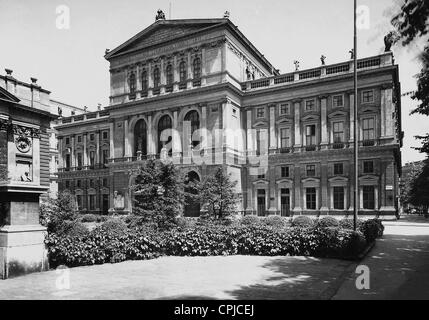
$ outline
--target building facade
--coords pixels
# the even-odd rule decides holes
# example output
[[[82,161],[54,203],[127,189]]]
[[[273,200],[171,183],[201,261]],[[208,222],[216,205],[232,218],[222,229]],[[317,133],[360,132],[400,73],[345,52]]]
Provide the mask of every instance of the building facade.
[[[57,140],[55,126],[59,123],[57,117],[76,115],[84,112],[84,109],[70,105],[54,100],[50,97],[51,92],[41,87],[37,82],[37,78],[31,78],[31,83],[26,82],[15,78],[11,69],[5,69],[6,75],[0,75],[0,87],[20,99],[20,103],[29,107],[47,112],[48,112],[56,117],[51,118],[50,127],[46,133],[48,137],[48,145],[43,144],[43,157],[49,158],[49,188],[47,194],[42,195],[44,197],[48,196],[52,197],[56,197],[58,190],[58,179],[57,175],[58,169],[58,142]]]
[[[200,180],[220,166],[237,181],[237,190],[241,195],[240,211],[247,214],[265,215],[270,214],[293,215],[346,214],[353,211],[353,125],[354,121],[353,60],[331,65],[323,65],[311,69],[282,74],[259,52],[228,18],[214,19],[167,20],[160,18],[155,23],[113,50],[106,50],[105,58],[110,62],[110,104],[102,110],[63,118],[57,127],[59,140],[59,186],[61,190],[71,190],[75,195],[82,211],[100,213],[132,211],[132,191],[134,170],[149,158],[169,159],[186,171],[190,179]],[[397,213],[402,139],[398,68],[390,51],[379,55],[358,60],[359,186],[359,213],[391,215]],[[185,208],[185,215],[199,215],[194,205]]]

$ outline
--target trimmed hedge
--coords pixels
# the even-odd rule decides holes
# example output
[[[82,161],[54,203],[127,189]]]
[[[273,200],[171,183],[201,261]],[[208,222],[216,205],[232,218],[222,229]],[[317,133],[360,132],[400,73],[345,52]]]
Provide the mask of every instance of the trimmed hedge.
[[[269,216],[263,219],[262,220],[263,223],[270,226],[280,228],[286,227],[288,225],[287,218],[282,217],[277,215],[271,215],[273,216]]]
[[[190,256],[239,255],[262,255],[266,256],[289,255],[299,255],[321,257],[333,257],[346,259],[354,258],[361,253],[372,238],[382,235],[382,226],[380,221],[369,220],[363,224],[362,232],[334,227],[325,227],[315,226],[310,228],[294,227],[280,228],[261,223],[250,225],[243,224],[228,226],[220,224],[193,225],[186,228],[179,227],[166,231],[161,231],[149,226],[128,228],[121,219],[109,221],[89,232],[78,234],[49,234],[45,240],[49,251],[49,258],[52,268],[63,264],[70,267],[128,260],[136,260],[156,258],[161,255]]]
[[[84,214],[80,216],[79,220],[84,223],[89,222],[98,222],[96,223],[104,222],[108,220],[108,218],[109,217],[100,215],[92,214]]]

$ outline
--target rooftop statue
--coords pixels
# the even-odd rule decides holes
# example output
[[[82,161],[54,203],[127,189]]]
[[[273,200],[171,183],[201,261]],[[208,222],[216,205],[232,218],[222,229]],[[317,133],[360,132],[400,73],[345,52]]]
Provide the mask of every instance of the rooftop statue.
[[[294,63],[295,67],[295,71],[298,71],[299,69],[299,61],[295,60]]]
[[[161,20],[165,20],[165,15],[161,9],[158,9],[157,14],[155,19],[156,21]]]
[[[321,64],[324,65],[325,65],[325,61],[326,57],[327,56],[321,55],[320,60],[321,60]]]
[[[384,37],[385,51],[386,52],[392,51],[391,50],[391,48],[393,44],[397,42],[399,37],[398,36],[396,32],[392,31],[391,31]]]

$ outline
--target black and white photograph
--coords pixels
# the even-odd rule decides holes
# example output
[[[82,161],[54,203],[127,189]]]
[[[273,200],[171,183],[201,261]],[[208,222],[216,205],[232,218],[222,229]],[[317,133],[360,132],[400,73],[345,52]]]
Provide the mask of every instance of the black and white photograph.
[[[263,301],[328,300],[429,300],[429,0],[265,0],[123,0],[0,0],[0,302],[22,300],[137,300],[157,303],[158,319],[265,319]]]

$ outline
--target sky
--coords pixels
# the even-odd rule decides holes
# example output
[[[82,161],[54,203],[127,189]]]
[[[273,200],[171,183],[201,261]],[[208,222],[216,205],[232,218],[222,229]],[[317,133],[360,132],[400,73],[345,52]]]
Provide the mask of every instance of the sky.
[[[245,0],[159,0],[155,1],[139,0],[60,0],[0,0],[0,73],[5,74],[4,68],[12,68],[14,77],[26,81],[35,76],[42,87],[51,91],[51,97],[66,103],[95,110],[98,103],[107,106],[109,94],[109,64],[103,57],[106,48],[113,49],[154,22],[157,9],[163,9],[167,19],[208,18],[221,18],[227,9],[230,13],[230,19],[282,74],[294,70],[293,60],[300,60],[300,70],[320,66],[320,55],[325,54],[327,64],[349,60],[348,52],[353,46],[353,0]],[[391,29],[390,20],[394,13],[398,11],[401,0],[358,0],[358,6],[367,6],[369,24],[358,32],[358,58],[376,55],[384,51],[383,37]],[[421,115],[408,115],[418,104],[408,97],[402,97],[402,125],[405,132],[402,162],[422,160],[425,156],[412,148],[421,145],[413,137],[429,132],[429,118]],[[393,47],[395,61],[399,66],[402,93],[417,89],[415,76],[421,69],[416,55],[422,48],[423,41],[418,41],[407,48]],[[62,5],[68,6],[70,15],[69,28],[57,28],[59,14],[55,11]]]

